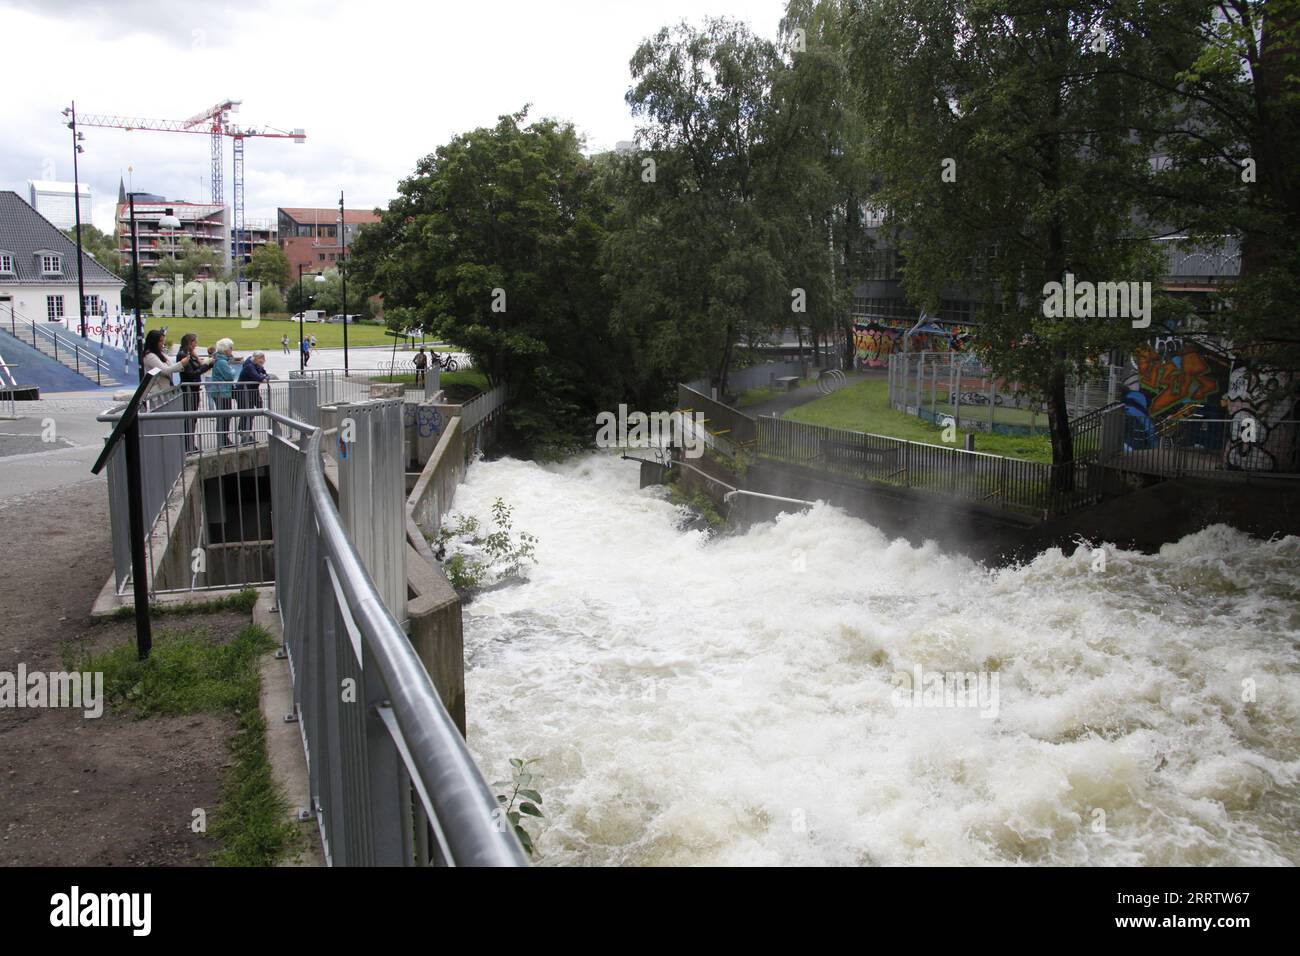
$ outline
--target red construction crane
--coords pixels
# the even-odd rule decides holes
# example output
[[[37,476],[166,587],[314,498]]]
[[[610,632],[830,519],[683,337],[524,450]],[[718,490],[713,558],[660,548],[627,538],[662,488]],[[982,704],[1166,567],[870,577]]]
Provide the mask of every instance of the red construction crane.
[[[77,117],[77,126],[87,126],[201,134],[209,135],[211,140],[211,200],[213,204],[224,205],[223,184],[223,137],[232,137],[232,179],[234,194],[232,200],[232,216],[233,260],[237,281],[242,279],[244,227],[244,139],[252,137],[291,139],[298,144],[305,142],[305,132],[301,129],[289,131],[266,127],[239,127],[230,122],[231,114],[237,112],[242,100],[224,100],[185,121],[143,118],[108,114],[84,114]]]

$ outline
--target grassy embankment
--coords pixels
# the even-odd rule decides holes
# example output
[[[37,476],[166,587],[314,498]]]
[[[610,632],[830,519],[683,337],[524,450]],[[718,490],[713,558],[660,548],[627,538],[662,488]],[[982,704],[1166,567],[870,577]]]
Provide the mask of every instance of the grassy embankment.
[[[233,866],[270,866],[299,846],[300,834],[290,821],[288,803],[273,781],[266,745],[266,725],[259,706],[260,684],[259,659],[277,646],[277,641],[261,627],[249,623],[234,634],[211,634],[203,624],[185,622],[187,615],[251,608],[257,594],[250,589],[233,598],[158,609],[172,624],[156,634],[150,658],[139,662],[133,642],[103,652],[90,655],[70,647],[64,653],[69,670],[103,672],[106,704],[141,719],[204,713],[231,718],[235,729],[229,744],[233,760],[221,783],[221,798],[208,830],[219,846],[212,863]]]
[[[299,322],[290,320],[287,315],[263,315],[254,327],[244,328],[246,320],[238,318],[147,317],[146,330],[165,326],[168,330],[168,340],[176,346],[185,332],[197,332],[200,345],[204,348],[227,336],[234,342],[237,352],[244,353],[251,349],[269,350],[281,348],[281,337],[288,334],[291,347],[297,347]],[[395,337],[387,334],[386,326],[370,323],[357,323],[348,326],[348,347],[385,346],[391,348]],[[323,348],[343,348],[343,325],[339,323],[306,323],[302,324],[304,334],[317,337],[317,346]],[[406,346],[407,339],[399,338],[397,344],[398,353],[413,351]],[[433,344],[432,340],[426,340],[426,348]]]
[[[783,417],[800,422],[876,434],[925,443],[942,445],[942,428],[888,406],[888,382],[882,378],[871,378],[845,387],[827,396],[789,410]],[[1024,436],[995,434],[977,430],[958,429],[956,447],[964,447],[964,435],[974,433],[976,450],[1004,456],[1043,462],[1051,461],[1050,443],[1046,435]]]

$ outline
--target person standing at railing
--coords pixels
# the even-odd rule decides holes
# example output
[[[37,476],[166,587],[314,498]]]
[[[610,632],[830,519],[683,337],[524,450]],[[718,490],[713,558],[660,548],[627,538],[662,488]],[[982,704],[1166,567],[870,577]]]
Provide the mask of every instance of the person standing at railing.
[[[200,406],[201,383],[203,374],[211,368],[211,363],[203,360],[198,350],[197,334],[192,332],[183,335],[177,354],[177,360],[182,366],[179,372],[184,411],[197,412]],[[197,440],[195,434],[197,420],[194,416],[184,419],[184,428],[187,454],[197,451]]]
[[[171,384],[170,376],[180,372],[183,366],[183,362],[168,363],[165,354],[167,343],[165,330],[155,329],[147,332],[141,362],[146,375],[156,369],[158,373],[155,377],[149,391],[156,392]]]
[[[227,337],[216,342],[211,378],[211,397],[215,407],[220,410],[229,410],[233,404],[233,384],[236,379],[236,372],[232,365],[233,353],[233,341]],[[230,433],[232,419],[228,417],[217,421],[218,441],[220,447],[226,447],[232,444]]]
[[[237,401],[240,408],[248,409],[262,407],[260,392],[260,384],[270,381],[270,376],[265,370],[265,353],[256,350],[244,360],[235,388]],[[245,440],[245,432],[251,442],[256,440],[252,432],[253,415],[246,415],[240,417],[240,430],[237,441],[241,442]]]
[[[414,383],[417,388],[424,384],[425,376],[428,365],[428,357],[423,347],[421,346],[413,360],[415,371],[415,381]]]

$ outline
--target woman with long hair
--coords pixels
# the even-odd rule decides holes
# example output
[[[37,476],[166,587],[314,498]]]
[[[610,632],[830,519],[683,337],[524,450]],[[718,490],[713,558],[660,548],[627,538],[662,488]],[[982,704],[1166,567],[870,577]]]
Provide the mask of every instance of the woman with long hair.
[[[199,409],[202,376],[211,367],[211,362],[205,361],[198,352],[197,333],[191,332],[183,335],[177,355],[177,362],[183,364],[180,372],[183,406],[186,411],[195,412]],[[197,450],[197,441],[195,437],[196,419],[192,417],[185,419],[186,452],[193,452]]]
[[[167,343],[165,329],[155,329],[148,332],[145,339],[141,360],[143,370],[146,376],[157,370],[157,374],[153,375],[153,382],[148,389],[152,392],[170,385],[170,375],[181,372],[184,362],[168,363],[165,354]]]

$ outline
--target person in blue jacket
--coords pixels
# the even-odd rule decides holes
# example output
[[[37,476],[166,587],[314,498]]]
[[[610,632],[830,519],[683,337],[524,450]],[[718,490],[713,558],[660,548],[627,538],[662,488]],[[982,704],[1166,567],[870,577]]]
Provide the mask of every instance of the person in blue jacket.
[[[211,398],[216,409],[229,410],[233,404],[233,384],[236,379],[236,372],[233,364],[233,341],[229,338],[222,338],[216,343],[211,376]],[[226,418],[216,422],[220,448],[231,445],[230,431],[233,419]]]
[[[245,409],[262,407],[260,384],[270,381],[271,376],[264,369],[266,358],[262,351],[255,351],[244,360],[235,386],[236,398],[238,406]],[[252,431],[253,415],[247,415],[240,418],[240,426],[239,441],[255,441],[256,437]]]

